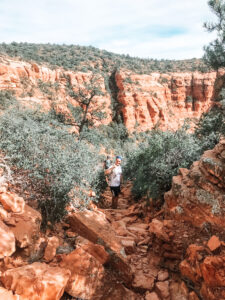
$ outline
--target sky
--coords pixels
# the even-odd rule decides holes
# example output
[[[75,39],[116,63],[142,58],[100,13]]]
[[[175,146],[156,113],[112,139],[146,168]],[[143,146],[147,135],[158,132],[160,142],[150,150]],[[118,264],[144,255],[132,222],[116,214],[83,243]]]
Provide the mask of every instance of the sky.
[[[128,54],[132,56],[145,58],[168,59],[187,59],[195,57],[200,58],[203,54],[203,46],[207,44],[215,38],[214,33],[208,33],[203,27],[204,21],[211,21],[215,19],[207,4],[207,0],[93,0],[0,0],[0,41],[8,43],[13,41],[20,42],[45,43],[72,44],[86,46],[92,46],[119,54]]]

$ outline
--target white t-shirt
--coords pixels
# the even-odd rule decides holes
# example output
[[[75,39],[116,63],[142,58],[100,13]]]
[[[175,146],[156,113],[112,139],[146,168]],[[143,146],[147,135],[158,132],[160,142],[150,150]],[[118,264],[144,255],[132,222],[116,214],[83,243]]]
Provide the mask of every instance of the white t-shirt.
[[[117,187],[120,186],[121,177],[122,173],[122,169],[120,165],[118,166],[116,166],[113,170],[109,177],[109,185],[113,187]],[[111,165],[109,169],[113,167],[114,166],[112,166]]]

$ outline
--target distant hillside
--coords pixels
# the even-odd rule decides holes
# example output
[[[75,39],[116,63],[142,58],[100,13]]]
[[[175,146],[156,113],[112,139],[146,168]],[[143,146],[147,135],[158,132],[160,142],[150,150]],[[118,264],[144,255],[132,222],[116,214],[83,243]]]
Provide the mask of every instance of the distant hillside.
[[[194,71],[207,72],[209,69],[202,59],[174,60],[169,60],[143,59],[136,57],[131,57],[128,55],[122,55],[116,54],[90,46],[65,45],[49,44],[18,43],[14,42],[10,44],[0,43],[0,54],[6,54],[12,57],[19,57],[24,60],[29,61],[35,61],[39,63],[48,63],[51,68],[62,67],[67,70],[81,71],[85,72],[89,71],[108,73],[112,72],[119,68],[129,70],[139,74],[148,74],[156,71],[161,73]]]

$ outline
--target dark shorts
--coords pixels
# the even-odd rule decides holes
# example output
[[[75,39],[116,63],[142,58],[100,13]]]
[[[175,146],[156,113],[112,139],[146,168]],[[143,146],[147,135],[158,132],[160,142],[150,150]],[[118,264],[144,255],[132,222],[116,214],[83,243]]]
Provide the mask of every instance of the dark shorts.
[[[114,187],[110,186],[111,191],[113,195],[113,196],[117,197],[121,191],[120,188],[120,186],[118,186]]]

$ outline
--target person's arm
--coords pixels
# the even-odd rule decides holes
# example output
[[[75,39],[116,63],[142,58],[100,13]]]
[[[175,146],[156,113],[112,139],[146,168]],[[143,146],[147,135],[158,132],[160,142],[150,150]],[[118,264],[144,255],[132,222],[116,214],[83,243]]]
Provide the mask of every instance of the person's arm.
[[[111,174],[113,170],[116,166],[114,165],[109,168],[110,169],[105,170],[105,175],[107,175]]]

